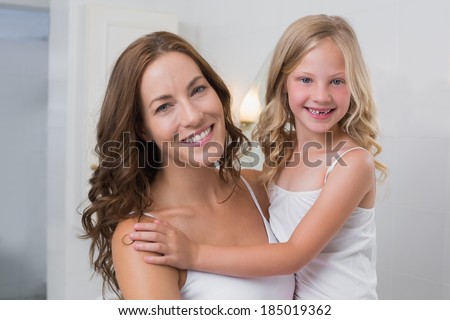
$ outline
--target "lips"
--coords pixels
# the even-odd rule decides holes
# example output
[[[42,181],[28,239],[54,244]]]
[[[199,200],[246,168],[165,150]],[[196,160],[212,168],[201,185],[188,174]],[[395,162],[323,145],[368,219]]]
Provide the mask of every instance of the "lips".
[[[315,108],[305,107],[305,108],[314,118],[319,119],[324,119],[329,117],[329,115],[336,109],[330,108]]]
[[[213,129],[213,125],[211,125],[207,127],[199,130],[195,132],[187,137],[181,140],[180,139],[180,143],[187,144],[198,144],[202,142],[204,142],[205,138],[209,137]]]
[[[305,108],[311,113],[315,115],[321,115],[328,114],[334,110],[335,109],[323,109],[307,108],[309,107]]]

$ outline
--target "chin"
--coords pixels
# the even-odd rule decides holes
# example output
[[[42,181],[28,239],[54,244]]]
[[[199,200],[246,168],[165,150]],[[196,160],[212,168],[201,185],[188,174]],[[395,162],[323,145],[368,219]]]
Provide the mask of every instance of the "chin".
[[[220,157],[213,156],[215,157],[205,155],[205,156],[198,158],[198,161],[194,161],[198,164],[199,162],[201,165],[201,167],[213,167],[215,163],[219,160],[220,160]]]

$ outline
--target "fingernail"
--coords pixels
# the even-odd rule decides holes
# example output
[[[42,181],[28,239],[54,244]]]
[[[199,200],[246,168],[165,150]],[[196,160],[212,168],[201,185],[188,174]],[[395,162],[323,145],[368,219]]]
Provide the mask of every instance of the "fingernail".
[[[136,240],[133,238],[135,237],[135,233],[131,233],[129,234],[129,238],[131,238],[132,240]]]

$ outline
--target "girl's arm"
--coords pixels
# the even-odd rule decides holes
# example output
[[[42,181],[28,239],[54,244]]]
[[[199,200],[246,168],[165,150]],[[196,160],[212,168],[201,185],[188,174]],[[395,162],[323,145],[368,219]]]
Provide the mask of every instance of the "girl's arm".
[[[147,230],[152,230],[157,232],[142,232],[134,233],[133,237],[147,241],[154,241],[154,243],[140,243],[133,246],[138,250],[147,250],[161,253],[165,256],[158,256],[146,257],[146,261],[155,264],[169,264],[177,267],[244,277],[277,275],[293,273],[303,267],[321,251],[340,229],[348,218],[364,197],[375,186],[374,163],[372,157],[368,152],[362,150],[348,153],[344,157],[346,166],[337,165],[330,175],[318,199],[296,228],[287,243],[269,244],[254,246],[224,247],[196,244],[191,242],[180,231],[169,225],[161,222],[150,225],[137,225],[138,229],[143,227]]]
[[[179,275],[178,271],[172,267],[160,265],[152,265],[145,263],[143,259],[148,253],[139,252],[133,249],[131,245],[131,241],[127,235],[134,230],[133,227],[137,220],[135,219],[128,219],[119,223],[114,233],[112,241],[112,251],[113,261],[117,279],[122,295],[124,299],[156,299],[160,300],[165,299],[180,299],[180,294],[178,285]],[[151,255],[157,256],[160,254],[150,253]]]

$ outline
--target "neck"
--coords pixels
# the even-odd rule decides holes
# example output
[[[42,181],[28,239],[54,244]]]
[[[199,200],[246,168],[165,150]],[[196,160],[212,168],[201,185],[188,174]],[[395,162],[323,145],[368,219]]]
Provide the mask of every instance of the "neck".
[[[337,145],[341,143],[345,140],[351,140],[340,128],[335,130],[322,133],[314,133],[309,131],[305,132],[299,131],[296,132],[297,141],[296,152],[303,152],[309,150],[326,152],[328,149],[333,148]]]
[[[210,168],[204,167],[200,168],[170,166],[161,169],[152,185],[152,194],[155,201],[158,205],[169,206],[189,205],[213,203],[221,203],[232,192],[233,186],[233,182],[225,183],[220,180],[218,172],[215,168]]]

